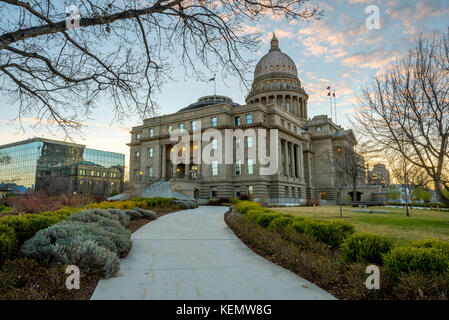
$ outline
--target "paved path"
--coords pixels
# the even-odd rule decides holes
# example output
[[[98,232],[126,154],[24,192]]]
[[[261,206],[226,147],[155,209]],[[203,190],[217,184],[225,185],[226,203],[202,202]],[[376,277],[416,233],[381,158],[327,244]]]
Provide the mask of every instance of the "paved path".
[[[227,209],[226,207],[201,206],[195,209],[182,211],[166,215],[144,226],[132,235],[133,247],[128,256],[121,260],[121,269],[114,277],[100,281],[91,299],[243,299],[334,299],[334,297],[309,282],[255,254],[239,240],[224,222],[223,215]]]

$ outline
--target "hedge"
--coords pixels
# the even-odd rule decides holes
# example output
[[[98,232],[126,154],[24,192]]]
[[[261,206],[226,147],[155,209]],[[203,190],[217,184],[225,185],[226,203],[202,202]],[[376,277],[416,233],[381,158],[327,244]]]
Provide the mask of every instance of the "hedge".
[[[4,225],[0,225],[0,265],[1,265],[10,257],[14,250],[16,246],[17,241],[15,235],[14,230],[12,227]]]
[[[383,262],[386,269],[394,276],[398,276],[404,273],[408,273],[416,271],[425,273],[449,271],[449,258],[441,249],[433,248],[420,248],[409,246],[393,248],[390,252],[383,256]]]
[[[346,260],[352,262],[362,262],[373,263],[378,265],[382,265],[382,256],[387,253],[393,248],[394,244],[392,239],[386,237],[381,235],[369,233],[356,233],[348,237],[342,245],[342,249]]]
[[[272,222],[273,224],[269,229],[278,229],[277,232],[282,232],[279,227],[282,223],[282,228],[290,228],[298,232],[314,236],[318,240],[327,244],[334,248],[338,248],[343,242],[347,236],[355,232],[352,225],[342,221],[319,221],[312,219],[304,218],[276,212],[270,209],[262,208],[258,203],[249,201],[234,201],[234,207],[249,220],[256,223],[265,228],[268,228]],[[277,220],[285,217],[288,219]]]
[[[411,242],[410,246],[420,248],[435,248],[440,249],[444,252],[443,253],[449,256],[449,242],[442,241],[437,239],[427,239],[423,240],[419,240]]]

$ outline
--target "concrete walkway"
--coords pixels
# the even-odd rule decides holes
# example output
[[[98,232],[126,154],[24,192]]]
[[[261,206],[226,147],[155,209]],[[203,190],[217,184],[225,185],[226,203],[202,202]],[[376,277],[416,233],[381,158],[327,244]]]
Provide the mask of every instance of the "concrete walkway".
[[[182,211],[166,215],[144,226],[132,235],[133,247],[128,256],[121,260],[121,269],[114,277],[100,281],[91,299],[180,299],[184,300],[193,299],[335,299],[334,297],[307,281],[257,255],[242,243],[228,227],[224,221],[223,214],[227,211],[226,207],[201,206],[195,209]]]

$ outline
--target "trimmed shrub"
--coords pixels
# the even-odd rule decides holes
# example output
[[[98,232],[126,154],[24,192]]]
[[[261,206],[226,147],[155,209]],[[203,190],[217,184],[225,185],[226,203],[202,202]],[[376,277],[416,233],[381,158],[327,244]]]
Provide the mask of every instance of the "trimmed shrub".
[[[16,246],[16,242],[17,242],[13,228],[5,225],[0,225],[0,265],[1,265],[10,257],[14,250]]]
[[[292,229],[301,234],[304,234],[306,228],[307,222],[305,218],[297,217],[295,217],[293,222],[292,223]]]
[[[111,213],[110,211],[99,209],[90,209],[79,212],[75,213],[66,219],[69,221],[75,221],[87,223],[91,223],[101,221],[105,219],[115,221],[124,226],[128,224],[130,219],[128,215],[127,215],[122,211],[118,210]]]
[[[67,221],[62,222],[48,228],[40,231],[32,238],[26,241],[22,247],[22,252],[26,257],[30,257],[49,265],[58,265],[73,264],[95,272],[102,270],[106,276],[112,275],[118,268],[118,257],[122,257],[126,255],[131,248],[130,231],[124,228],[118,221],[98,215],[95,222],[90,222],[86,220],[96,215],[84,212]],[[84,258],[83,254],[88,254]]]
[[[420,248],[434,248],[441,249],[445,254],[449,256],[449,242],[442,241],[437,239],[427,239],[423,240],[419,240],[411,242],[410,246]]]
[[[251,209],[261,209],[260,205],[257,203],[249,201],[238,201],[235,205],[235,209],[241,213],[242,215],[246,215],[247,212]]]
[[[306,221],[304,233],[314,236],[317,240],[325,243],[329,245],[333,248],[338,248],[349,235],[354,232],[354,228],[346,223],[342,222],[338,222],[330,221],[332,222],[322,221]]]
[[[120,263],[118,257],[111,251],[99,245],[96,241],[88,239],[84,241],[73,241],[70,247],[55,245],[55,255],[62,257],[63,264],[72,264],[77,266],[81,269],[85,270],[89,273],[98,273],[106,276],[107,277],[111,276],[117,272],[120,268]]]
[[[295,218],[291,216],[279,216],[271,221],[267,228],[268,230],[280,233],[284,233],[287,229],[291,230],[292,228],[293,230],[292,225],[295,220]]]
[[[20,245],[26,240],[32,237],[38,231],[42,229],[46,228],[59,222],[66,219],[69,215],[78,209],[65,208],[54,212],[47,212],[39,214],[25,214],[5,216],[0,219],[0,225],[5,225],[13,228],[14,230],[18,245]]]
[[[392,240],[384,236],[376,234],[366,233],[357,233],[349,236],[345,241],[342,246],[342,248],[346,261],[357,262],[355,261],[373,263],[378,265],[382,265],[382,256],[387,253],[393,248],[394,244]]]
[[[449,258],[445,255],[441,249],[433,248],[419,248],[407,246],[408,247],[400,247],[392,249],[390,252],[383,256],[383,262],[386,269],[394,276],[398,276],[403,273],[407,273],[417,271],[426,273],[447,271],[449,267]]]

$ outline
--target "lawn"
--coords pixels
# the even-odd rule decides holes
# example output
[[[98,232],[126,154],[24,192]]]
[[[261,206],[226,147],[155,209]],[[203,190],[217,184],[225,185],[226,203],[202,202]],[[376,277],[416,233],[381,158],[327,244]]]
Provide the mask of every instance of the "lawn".
[[[281,207],[273,209],[279,212],[288,213],[298,216],[315,218],[324,220],[329,219],[342,219],[353,224],[358,232],[368,232],[381,234],[395,238],[399,243],[403,243],[414,240],[433,238],[449,241],[449,212],[430,210],[426,210],[410,209],[410,217],[406,217],[405,208],[369,207],[374,210],[389,211],[386,213],[380,213],[356,212],[361,209],[345,206],[343,208],[343,218],[339,218],[339,206],[320,206],[316,207]]]

